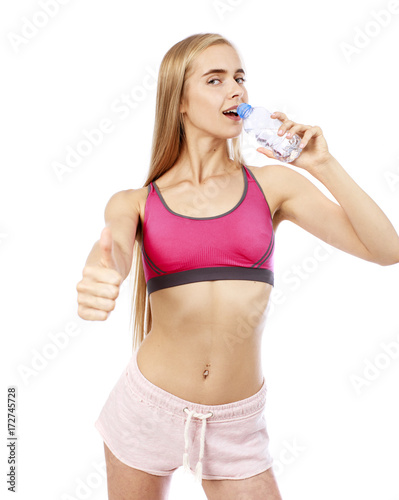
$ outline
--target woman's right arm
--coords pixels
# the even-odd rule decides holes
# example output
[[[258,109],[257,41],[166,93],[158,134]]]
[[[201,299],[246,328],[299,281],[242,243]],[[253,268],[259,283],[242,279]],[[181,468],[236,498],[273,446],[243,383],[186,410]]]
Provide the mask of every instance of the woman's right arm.
[[[91,320],[106,320],[110,313],[115,307],[115,301],[119,294],[119,287],[129,273],[131,268],[134,245],[139,217],[139,199],[138,190],[125,190],[114,194],[107,203],[104,215],[106,226],[102,231],[100,239],[96,241],[87,259],[82,273],[84,278],[77,284],[78,298],[78,314],[82,319]]]

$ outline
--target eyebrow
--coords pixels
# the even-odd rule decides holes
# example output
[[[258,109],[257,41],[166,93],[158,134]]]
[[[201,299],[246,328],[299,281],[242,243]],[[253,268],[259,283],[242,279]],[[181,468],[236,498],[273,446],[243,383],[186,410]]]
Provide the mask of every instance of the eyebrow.
[[[206,76],[210,74],[216,73],[220,73],[224,74],[227,73],[227,70],[223,69],[212,69],[206,72],[206,73],[202,75],[202,77]],[[238,73],[243,73],[245,76],[245,71],[241,68],[240,68],[236,70],[235,74]]]

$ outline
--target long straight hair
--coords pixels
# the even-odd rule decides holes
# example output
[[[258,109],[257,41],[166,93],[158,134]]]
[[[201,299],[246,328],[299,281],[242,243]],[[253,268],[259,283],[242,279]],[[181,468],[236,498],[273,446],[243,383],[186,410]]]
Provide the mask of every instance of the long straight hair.
[[[200,33],[185,38],[170,48],[162,60],[159,71],[157,84],[156,107],[150,164],[148,175],[143,187],[147,186],[171,168],[178,159],[185,141],[185,132],[180,107],[181,100],[187,75],[191,70],[194,59],[207,48],[213,45],[226,44],[238,52],[235,46],[223,36],[213,33]],[[140,219],[137,227],[138,239],[134,242],[133,259],[130,275],[134,282],[130,323],[130,329],[134,317],[133,338],[133,351],[137,350],[152,326],[152,316],[148,293],[146,285],[141,250],[138,241],[142,241],[142,228]],[[226,140],[226,145],[229,156],[238,166],[244,163],[241,151],[241,135],[235,138]]]

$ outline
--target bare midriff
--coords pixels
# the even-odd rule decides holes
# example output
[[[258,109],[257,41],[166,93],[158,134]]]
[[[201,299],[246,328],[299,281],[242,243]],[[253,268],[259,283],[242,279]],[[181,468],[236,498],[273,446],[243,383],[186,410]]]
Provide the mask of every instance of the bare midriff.
[[[157,386],[183,399],[196,403],[207,405],[225,404],[247,398],[259,391],[263,382],[263,376],[261,358],[261,341],[266,319],[266,313],[271,287],[268,283],[238,280],[222,280],[186,284],[156,291],[149,295],[152,314],[152,328],[140,346],[137,355],[137,364],[144,377]]]
[[[216,280],[184,284],[154,291],[149,295],[152,317],[152,327],[139,348],[137,355],[137,364],[144,377],[160,388],[185,400],[206,405],[226,404],[250,397],[260,390],[263,382],[261,355],[261,343],[272,285],[263,282],[236,280]],[[210,213],[203,213],[205,217],[225,212],[234,206],[234,200],[239,200],[243,190],[242,171],[239,167],[229,179],[228,189],[219,190],[216,198],[206,205]],[[188,206],[190,200],[200,193],[187,191],[185,201],[179,191],[179,204],[176,200],[174,207]],[[140,206],[140,220],[143,225],[147,188],[143,188],[143,197]],[[167,192],[168,201],[172,200],[174,181],[169,178],[163,182],[169,186]],[[162,179],[158,178],[157,185],[162,188]]]

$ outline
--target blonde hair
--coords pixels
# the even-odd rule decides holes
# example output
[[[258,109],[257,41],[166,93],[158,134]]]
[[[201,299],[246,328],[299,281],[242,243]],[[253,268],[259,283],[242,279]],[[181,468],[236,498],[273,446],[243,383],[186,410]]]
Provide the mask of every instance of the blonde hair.
[[[238,53],[233,44],[221,35],[212,33],[201,33],[187,37],[171,47],[165,55],[160,66],[157,83],[156,110],[152,144],[150,165],[148,175],[143,187],[147,186],[171,168],[179,157],[185,139],[184,126],[180,109],[180,102],[187,76],[191,69],[194,59],[207,48],[213,45],[226,44],[232,47]],[[140,219],[137,229],[139,239],[134,242],[133,259],[130,275],[134,275],[133,279],[134,285],[130,323],[130,328],[134,316],[133,341],[133,351],[137,350],[152,326],[152,317],[148,293],[146,285],[141,250],[138,241],[142,241],[142,230]],[[227,148],[230,158],[239,165],[244,163],[241,151],[241,136],[231,139],[227,139]]]

